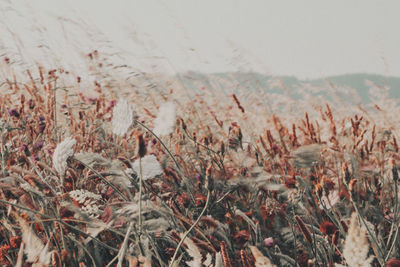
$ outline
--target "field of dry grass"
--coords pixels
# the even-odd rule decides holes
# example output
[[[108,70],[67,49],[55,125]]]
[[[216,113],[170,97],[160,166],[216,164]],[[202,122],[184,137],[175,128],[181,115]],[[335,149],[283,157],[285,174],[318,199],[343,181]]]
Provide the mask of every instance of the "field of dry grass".
[[[97,80],[84,84],[85,80],[62,69],[45,69],[41,67],[16,75],[10,58],[2,57],[2,82],[0,88],[1,171],[0,176],[0,262],[3,266],[304,266],[400,266],[400,244],[399,235],[400,213],[398,194],[400,159],[398,140],[399,128],[399,108],[396,101],[384,96],[375,98],[370,106],[353,105],[341,100],[324,101],[313,97],[313,88],[300,88],[302,100],[293,99],[288,89],[277,81],[277,86],[286,93],[281,95],[258,91],[234,91],[211,84],[188,89],[176,79],[140,73],[124,77],[116,66],[111,66],[102,60],[100,52],[94,51],[87,55],[89,72],[96,73]]]

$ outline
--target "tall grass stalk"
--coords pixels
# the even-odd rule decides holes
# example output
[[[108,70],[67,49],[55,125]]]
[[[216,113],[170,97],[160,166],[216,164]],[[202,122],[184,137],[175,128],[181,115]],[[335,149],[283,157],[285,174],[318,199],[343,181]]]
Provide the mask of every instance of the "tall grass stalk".
[[[126,252],[128,244],[129,236],[133,228],[133,222],[130,222],[128,228],[122,245],[120,250],[119,251],[118,256],[118,260],[117,267],[122,267],[123,262]],[[139,214],[139,219],[141,215]],[[139,235],[140,237],[140,232]],[[140,211],[138,212],[140,213]]]
[[[207,195],[206,202],[200,214],[196,220],[191,226],[183,235],[175,250],[174,254],[170,262],[169,267],[173,267],[174,265],[175,260],[179,251],[179,250],[184,242],[185,239],[188,235],[196,226],[200,220],[203,216],[208,207],[211,193],[209,189],[207,189]]]
[[[139,243],[142,233],[142,197],[143,181],[142,164],[142,157],[139,157],[139,194]]]
[[[386,246],[388,247],[392,238],[392,235],[395,228],[396,230],[393,239],[385,258],[385,262],[388,260],[396,244],[400,226],[398,222],[398,204],[399,206],[398,200],[399,202],[398,195],[398,180],[397,167],[394,167],[396,173],[392,176],[394,176],[394,204],[393,219],[388,239]]]

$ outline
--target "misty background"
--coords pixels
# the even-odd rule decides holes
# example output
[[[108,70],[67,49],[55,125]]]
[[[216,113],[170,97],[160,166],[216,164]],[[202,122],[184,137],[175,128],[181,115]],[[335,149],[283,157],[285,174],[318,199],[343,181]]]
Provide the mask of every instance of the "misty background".
[[[381,87],[391,97],[399,97],[400,73],[400,37],[397,33],[400,18],[397,13],[400,7],[399,1],[378,1],[374,0],[354,1],[320,1],[316,0],[298,1],[241,1],[237,0],[203,1],[156,0],[140,1],[117,0],[113,1],[54,1],[0,0],[0,48],[3,52],[0,56],[9,58],[13,69],[33,69],[38,63],[47,68],[61,66],[89,81],[93,80],[87,70],[87,53],[98,49],[113,65],[127,65],[138,72],[161,73],[176,77],[189,86],[196,79],[206,83],[210,76],[230,82],[235,86],[251,90],[255,85],[273,90],[272,82],[277,76],[291,91],[299,85],[353,87],[360,95],[360,101],[367,101],[371,98],[370,87]]]

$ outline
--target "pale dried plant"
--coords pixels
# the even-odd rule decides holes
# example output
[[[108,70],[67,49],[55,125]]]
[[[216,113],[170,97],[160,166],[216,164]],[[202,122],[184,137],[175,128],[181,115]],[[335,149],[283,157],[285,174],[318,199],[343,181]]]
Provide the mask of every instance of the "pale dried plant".
[[[142,177],[143,181],[146,180],[150,179],[162,174],[163,171],[161,166],[157,159],[154,155],[148,155],[141,158],[142,170]],[[132,164],[132,168],[138,175],[140,172],[139,159]]]
[[[85,213],[87,214],[91,217],[98,217],[99,215],[102,211],[100,208],[99,204],[102,199],[103,198],[99,195],[94,193],[83,189],[79,189],[81,190],[74,190],[69,192],[69,196],[74,200],[78,202],[81,206],[81,210]]]
[[[340,197],[338,191],[336,190],[334,190],[329,192],[328,196],[322,196],[320,200],[320,204],[319,205],[320,209],[324,209],[325,208],[329,210],[333,208],[332,207],[340,201]]]
[[[190,266],[195,267],[201,267],[202,265],[202,256],[199,249],[195,244],[191,238],[186,237],[184,243],[187,247],[186,250],[188,254],[192,257],[192,260],[186,263]],[[184,234],[180,234],[181,238],[183,238]]]
[[[53,157],[53,166],[60,176],[63,177],[65,173],[67,166],[67,159],[72,156],[73,156],[74,152],[73,148],[74,144],[75,146],[76,140],[70,137],[69,137],[65,139],[65,140],[58,144],[54,152]]]
[[[212,266],[212,257],[210,253],[207,253],[205,261],[203,263],[205,266],[210,267]]]
[[[131,105],[130,104],[126,99],[120,98],[113,110],[112,128],[112,132],[117,135],[122,136],[127,132],[129,128],[132,124],[134,120],[134,112]]]
[[[223,267],[223,262],[222,257],[220,252],[217,252],[215,255],[215,267]]]
[[[368,257],[368,253],[370,248],[367,239],[367,232],[365,228],[361,228],[358,223],[357,214],[356,212],[353,212],[352,217],[351,215],[350,225],[344,244],[343,252],[343,256],[346,262],[349,267],[364,267],[371,266],[371,262],[373,261],[374,257],[372,256]],[[340,264],[334,265],[338,267],[344,266]]]
[[[87,214],[92,218],[98,218],[99,215],[103,213],[103,209],[102,211],[99,206],[95,203],[90,203],[82,207],[81,210]]]
[[[80,189],[78,190],[74,190],[69,192],[70,197],[76,201],[81,204],[88,204],[94,200],[97,201],[102,199],[103,198],[99,195],[84,189]]]
[[[153,131],[155,135],[162,136],[169,135],[173,130],[175,125],[176,117],[176,109],[175,104],[171,102],[167,102],[160,106],[158,114],[154,122],[154,127]]]
[[[260,252],[257,247],[253,246],[251,246],[249,247],[255,259],[255,267],[274,267],[277,265],[272,264],[271,261]]]
[[[22,240],[25,246],[24,251],[27,257],[25,262],[33,263],[32,266],[39,267],[45,266],[49,266],[50,262],[51,254],[48,250],[49,244],[44,245],[39,237],[36,236],[36,235],[29,226],[23,219],[18,219],[21,226],[22,236]]]

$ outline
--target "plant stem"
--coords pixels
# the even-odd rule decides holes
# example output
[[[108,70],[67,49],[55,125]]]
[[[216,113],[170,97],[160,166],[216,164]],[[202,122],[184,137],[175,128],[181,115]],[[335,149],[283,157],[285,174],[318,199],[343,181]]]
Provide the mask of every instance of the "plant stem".
[[[118,254],[118,260],[117,267],[122,267],[123,260],[127,249],[127,246],[129,238],[130,233],[133,227],[133,222],[130,222],[129,226],[122,245],[120,250]]]
[[[1,153],[1,158],[2,162],[1,163],[2,167],[2,171],[3,177],[6,177],[6,165],[4,155],[5,157],[4,152],[4,147],[3,149],[4,143],[4,137],[3,128],[1,128],[1,147],[0,145]]]
[[[177,256],[178,252],[184,241],[187,236],[198,223],[204,214],[208,206],[210,198],[211,193],[209,189],[207,189],[207,197],[206,202],[200,214],[196,220],[189,229],[185,232],[178,245],[173,256],[171,261],[169,265],[169,267],[172,267],[174,263]]]
[[[397,228],[395,234],[393,238],[394,238],[385,258],[385,262],[387,261],[390,256],[391,252],[393,249],[396,242],[399,229],[398,222],[397,223],[398,219],[398,187],[397,180],[395,180],[394,183],[395,191],[394,189],[395,195],[394,202],[395,200],[394,207],[394,211],[393,220],[388,240],[386,245],[387,247],[390,243],[394,229],[395,227],[393,226],[397,225]]]
[[[143,181],[142,170],[142,164],[141,157],[139,157],[139,241],[140,243],[140,239],[142,232],[142,185]]]

